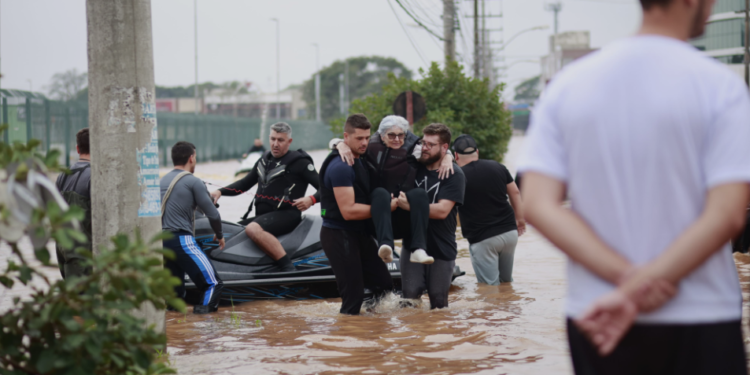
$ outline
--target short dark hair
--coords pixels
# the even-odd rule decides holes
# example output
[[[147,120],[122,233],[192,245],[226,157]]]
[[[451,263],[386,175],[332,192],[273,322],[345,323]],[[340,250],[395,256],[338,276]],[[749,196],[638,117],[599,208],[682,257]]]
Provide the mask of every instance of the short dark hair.
[[[76,137],[76,143],[78,147],[79,154],[90,154],[90,145],[89,128],[83,128],[77,132]]]
[[[182,166],[186,164],[191,156],[195,153],[196,148],[191,142],[181,141],[172,146],[171,153],[172,159],[174,166]]]
[[[664,7],[668,6],[672,1],[673,0],[640,0],[641,5],[644,10],[648,10],[655,6]]]
[[[355,129],[371,130],[372,125],[364,114],[353,114],[348,117],[345,124],[344,128],[345,132],[350,134],[354,133]]]
[[[450,145],[451,141],[451,137],[452,137],[450,129],[445,125],[441,123],[434,123],[429,125],[423,129],[423,135],[438,135],[440,140],[441,144],[446,144]]]

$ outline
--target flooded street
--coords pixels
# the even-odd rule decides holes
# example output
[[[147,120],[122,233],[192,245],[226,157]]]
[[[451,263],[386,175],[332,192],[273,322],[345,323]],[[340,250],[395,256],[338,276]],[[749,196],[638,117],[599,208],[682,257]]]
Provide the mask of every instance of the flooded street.
[[[566,339],[563,306],[565,294],[565,258],[532,228],[519,241],[515,257],[514,282],[498,286],[478,285],[470,262],[467,241],[460,237],[457,264],[467,274],[453,281],[450,294],[450,308],[430,311],[426,295],[420,308],[398,309],[398,297],[392,296],[375,311],[356,316],[339,315],[340,300],[270,300],[244,303],[222,307],[217,314],[201,315],[167,312],[168,360],[181,374],[334,374],[343,373],[386,374],[572,374]],[[210,190],[231,183],[238,161],[200,164],[195,172],[197,176],[212,184]],[[222,217],[232,222],[242,216],[253,198],[249,193],[234,198],[224,197],[220,200]],[[746,328],[750,311],[750,255],[735,255],[744,297],[743,311]],[[13,297],[30,295],[29,288],[17,287],[10,291],[0,290],[0,312],[9,308]],[[523,138],[514,136],[506,162],[513,174],[515,156]],[[10,251],[6,245],[0,248],[0,264],[4,265]],[[325,151],[311,152],[317,167],[326,155]],[[319,215],[319,204],[305,214]],[[60,277],[55,267],[46,273],[52,277]],[[28,242],[23,249],[30,254]]]

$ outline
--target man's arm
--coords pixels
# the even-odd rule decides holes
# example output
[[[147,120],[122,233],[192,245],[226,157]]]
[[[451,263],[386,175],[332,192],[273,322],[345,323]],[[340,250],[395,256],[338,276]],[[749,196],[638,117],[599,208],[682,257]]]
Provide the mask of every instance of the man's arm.
[[[215,234],[215,238],[221,242],[221,246],[223,249],[223,238],[221,217],[210,196],[204,184],[196,178],[191,187],[198,207],[206,216]]]
[[[335,198],[340,211],[345,220],[363,220],[371,218],[371,206],[363,204],[355,203],[355,195],[354,188],[350,186],[333,187],[333,189]]]
[[[524,216],[521,195],[519,190],[515,183],[516,182],[510,182],[507,186],[507,192],[509,197],[510,203],[514,211],[516,222],[518,229],[518,236],[523,235],[526,231],[526,222]]]
[[[443,220],[449,215],[455,204],[455,202],[447,199],[442,199],[437,202],[429,205],[429,219],[434,219]]]
[[[302,197],[298,199],[295,199],[293,205],[301,211],[304,211],[308,209],[313,205],[320,202],[319,179],[319,175],[314,166],[309,160],[304,159],[293,164],[291,172],[300,174],[308,184],[312,185],[316,189],[316,193],[311,196]]]
[[[258,183],[257,164],[261,161],[259,160],[250,172],[243,178],[227,186],[211,192],[210,195],[214,203],[222,196],[236,196],[248,191]]]
[[[630,262],[605,244],[582,218],[572,211],[561,206],[565,195],[566,188],[563,182],[543,174],[529,171],[524,174],[523,196],[525,200],[524,215],[527,220],[556,246],[572,259],[605,280],[617,285],[621,279],[627,275],[633,267]]]

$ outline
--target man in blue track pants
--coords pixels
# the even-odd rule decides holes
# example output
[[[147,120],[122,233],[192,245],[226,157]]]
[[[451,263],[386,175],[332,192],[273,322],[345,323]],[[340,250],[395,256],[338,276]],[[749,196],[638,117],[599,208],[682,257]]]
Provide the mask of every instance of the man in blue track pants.
[[[221,250],[225,244],[222,233],[221,217],[213,203],[203,182],[192,174],[197,163],[195,146],[188,142],[177,142],[171,150],[174,169],[162,178],[160,183],[162,200],[162,229],[172,233],[174,237],[164,241],[163,246],[175,252],[175,260],[165,260],[165,267],[171,270],[172,275],[182,280],[182,285],[175,288],[178,297],[185,298],[184,278],[185,272],[194,283],[202,295],[201,304],[194,306],[194,314],[203,314],[217,311],[223,284],[210,261],[197,244],[193,236],[194,214],[197,207],[206,215],[215,233],[214,241],[218,242]]]

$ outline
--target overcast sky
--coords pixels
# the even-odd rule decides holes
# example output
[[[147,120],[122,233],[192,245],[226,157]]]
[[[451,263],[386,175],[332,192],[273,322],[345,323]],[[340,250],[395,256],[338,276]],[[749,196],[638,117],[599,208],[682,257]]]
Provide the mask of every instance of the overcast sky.
[[[299,83],[309,78],[316,70],[315,48],[312,43],[319,43],[321,67],[350,56],[377,55],[394,57],[414,71],[430,62],[443,60],[442,43],[417,26],[394,0],[198,0],[198,32],[199,80],[218,82],[233,80],[252,81],[266,91],[275,91],[276,39],[274,17],[280,20],[281,52],[281,87]],[[3,88],[33,89],[44,92],[53,74],[74,68],[85,72],[87,67],[85,0],[0,0],[0,68]],[[156,84],[165,86],[188,85],[194,83],[194,9],[192,0],[152,0],[152,18]],[[550,29],[525,33],[510,43],[505,50],[506,64],[521,60],[509,68],[503,80],[511,87],[540,72],[539,63],[532,61],[548,52],[548,37],[552,32],[553,14],[544,10],[545,0],[486,0],[488,13],[496,14],[502,10],[504,18],[488,18],[488,28],[503,27],[506,40],[523,29],[548,24]],[[563,8],[559,19],[560,31],[590,30],[593,48],[600,47],[611,41],[634,33],[640,21],[639,0],[562,0]],[[401,0],[430,20],[432,29],[441,35],[442,0]],[[471,55],[473,28],[470,18],[462,17],[463,39],[457,34],[458,53]],[[473,11],[473,1],[458,0],[461,16],[470,16]],[[400,19],[420,54],[415,49],[399,23]],[[500,40],[501,34],[493,32],[493,40]]]

